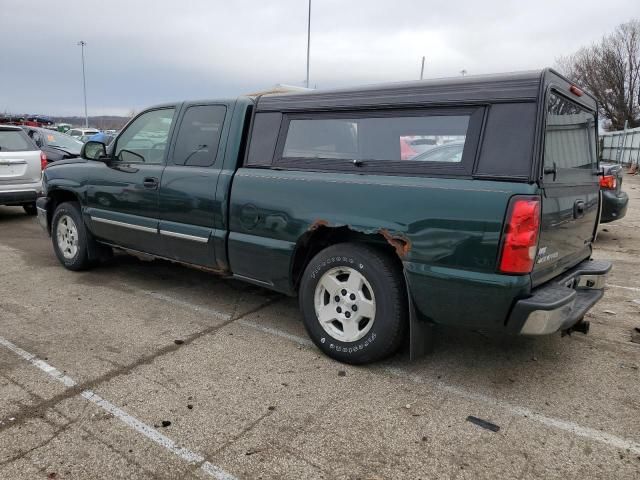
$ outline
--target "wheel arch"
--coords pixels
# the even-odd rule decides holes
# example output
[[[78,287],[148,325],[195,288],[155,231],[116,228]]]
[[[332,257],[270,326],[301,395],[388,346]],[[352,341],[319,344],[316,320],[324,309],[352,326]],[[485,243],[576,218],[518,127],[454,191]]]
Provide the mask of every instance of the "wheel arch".
[[[412,360],[424,356],[432,347],[433,334],[431,322],[422,316],[416,310],[403,261],[411,251],[411,241],[403,235],[391,234],[388,230],[380,229],[369,232],[359,231],[349,226],[331,226],[324,222],[316,222],[301,236],[296,244],[292,258],[290,273],[293,292],[298,291],[304,270],[313,257],[319,252],[332,245],[345,242],[364,243],[387,253],[397,266],[403,277],[407,296],[408,316],[408,331],[410,356]]]
[[[48,201],[46,210],[47,212],[47,229],[50,234],[51,232],[51,226],[54,213],[58,205],[65,202],[80,202],[79,196],[73,191],[62,188],[56,188],[49,191],[47,195]]]
[[[390,235],[383,230],[372,232],[359,231],[348,226],[330,226],[323,224],[314,224],[298,239],[293,253],[290,270],[290,277],[292,281],[292,290],[297,293],[304,270],[313,257],[319,252],[332,245],[348,242],[367,244],[388,253],[401,271],[404,269],[402,261],[404,257],[399,254],[404,250],[399,251],[396,247],[399,241],[403,249],[405,244],[396,238],[396,246],[388,239]]]

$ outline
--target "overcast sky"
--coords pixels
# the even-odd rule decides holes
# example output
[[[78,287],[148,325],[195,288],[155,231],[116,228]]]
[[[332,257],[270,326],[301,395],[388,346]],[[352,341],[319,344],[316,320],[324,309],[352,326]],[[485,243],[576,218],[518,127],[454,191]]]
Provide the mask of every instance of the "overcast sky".
[[[83,109],[79,39],[86,41],[87,92],[89,115],[122,114],[165,101],[233,96],[268,87],[278,83],[304,85],[306,54],[307,0],[107,0],[75,2],[66,0],[0,0],[0,111],[62,115],[82,115]],[[572,1],[459,0],[455,1],[399,0],[313,0],[311,35],[311,85],[323,88],[415,79],[419,77],[421,56],[426,55],[425,77],[453,76],[465,69],[470,74],[531,69],[554,65],[556,58],[596,41],[619,24],[640,15],[640,0],[592,0]]]

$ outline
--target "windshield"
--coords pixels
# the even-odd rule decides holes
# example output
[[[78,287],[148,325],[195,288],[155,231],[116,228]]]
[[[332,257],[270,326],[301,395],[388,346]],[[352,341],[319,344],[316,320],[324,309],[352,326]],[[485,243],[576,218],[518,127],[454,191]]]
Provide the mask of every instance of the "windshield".
[[[53,147],[57,147],[65,150],[71,153],[75,153],[79,154],[81,150],[83,143],[67,135],[57,132],[51,131],[49,132],[43,132],[47,145]]]

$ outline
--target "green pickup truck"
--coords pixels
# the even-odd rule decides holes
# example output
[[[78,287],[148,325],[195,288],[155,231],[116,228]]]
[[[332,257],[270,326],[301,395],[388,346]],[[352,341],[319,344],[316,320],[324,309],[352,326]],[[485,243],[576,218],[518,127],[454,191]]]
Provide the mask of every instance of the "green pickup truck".
[[[352,89],[245,96],[230,100],[197,101],[162,105],[145,110],[132,119],[109,146],[88,141],[81,158],[56,162],[43,171],[43,195],[37,203],[39,221],[50,234],[56,255],[66,268],[81,271],[110,256],[113,248],[190,265],[298,297],[304,324],[313,342],[329,356],[347,363],[368,363],[392,354],[407,339],[412,358],[423,354],[434,324],[527,335],[588,330],[584,315],[602,296],[610,262],[590,260],[600,214],[599,172],[597,157],[597,110],[594,98],[549,68],[542,71],[412,82]]]

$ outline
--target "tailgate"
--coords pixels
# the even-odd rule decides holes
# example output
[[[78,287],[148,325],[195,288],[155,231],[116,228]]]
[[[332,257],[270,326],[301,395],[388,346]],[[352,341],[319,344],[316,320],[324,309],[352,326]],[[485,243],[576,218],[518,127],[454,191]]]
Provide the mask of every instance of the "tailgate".
[[[41,176],[40,151],[32,151],[6,152],[0,151],[0,183],[30,183],[37,182]]]
[[[594,112],[562,95],[554,92],[549,94],[547,102],[544,144],[544,165],[541,228],[539,238],[538,251],[532,275],[533,286],[541,284],[571,268],[590,256],[592,243],[599,215],[600,200],[599,177],[597,173],[596,137],[596,117]]]
[[[41,167],[40,152],[35,145],[22,129],[8,126],[0,126],[0,184],[29,183],[37,182],[41,176]]]

